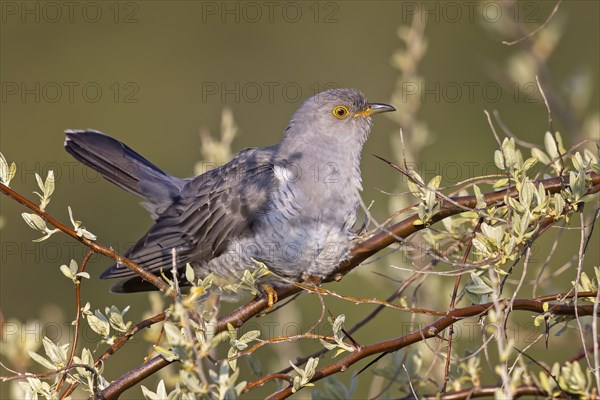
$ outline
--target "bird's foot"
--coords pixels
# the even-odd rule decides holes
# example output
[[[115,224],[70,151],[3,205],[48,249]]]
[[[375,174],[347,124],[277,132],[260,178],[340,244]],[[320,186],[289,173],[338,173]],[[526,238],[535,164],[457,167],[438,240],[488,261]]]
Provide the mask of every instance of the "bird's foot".
[[[264,292],[267,296],[268,308],[265,312],[269,312],[272,308],[274,304],[278,301],[278,297],[277,293],[273,287],[267,284],[262,284],[261,286]]]

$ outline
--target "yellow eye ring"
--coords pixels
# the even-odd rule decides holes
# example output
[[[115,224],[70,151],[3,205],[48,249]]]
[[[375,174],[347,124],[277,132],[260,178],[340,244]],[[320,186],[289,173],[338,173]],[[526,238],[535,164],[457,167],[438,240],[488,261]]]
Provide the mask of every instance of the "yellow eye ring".
[[[345,106],[340,105],[333,108],[332,113],[337,119],[343,119],[347,117],[350,113],[349,109]]]

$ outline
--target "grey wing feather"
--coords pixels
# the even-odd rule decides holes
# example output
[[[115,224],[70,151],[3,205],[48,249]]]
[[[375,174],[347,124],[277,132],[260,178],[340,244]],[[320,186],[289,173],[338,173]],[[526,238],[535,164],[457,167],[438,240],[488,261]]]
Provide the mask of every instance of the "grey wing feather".
[[[230,163],[192,179],[181,191],[180,198],[161,214],[147,234],[124,255],[146,269],[156,273],[161,269],[170,269],[172,247],[177,250],[178,268],[189,262],[206,262],[223,253],[231,240],[241,235],[250,234],[254,220],[267,205],[271,189],[275,183],[272,166],[273,156],[273,148],[251,148],[243,151]],[[113,266],[104,272],[101,277],[108,278],[130,277],[134,275],[129,269],[119,266]],[[112,290],[121,291],[118,287]]]

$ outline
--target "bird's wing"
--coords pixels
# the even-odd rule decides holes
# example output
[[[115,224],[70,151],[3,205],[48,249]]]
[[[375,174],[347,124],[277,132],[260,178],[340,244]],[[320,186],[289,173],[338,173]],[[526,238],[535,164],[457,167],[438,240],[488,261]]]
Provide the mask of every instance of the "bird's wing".
[[[191,180],[181,191],[181,197],[158,218],[147,234],[138,241],[125,255],[145,269],[157,273],[162,267],[165,271],[171,268],[173,247],[177,252],[177,263],[180,268],[188,262],[205,262],[221,254],[231,240],[249,233],[256,218],[265,208],[275,182],[272,163],[274,153],[272,148],[252,148],[242,151],[234,160],[223,166],[212,170]],[[131,276],[135,274],[126,267],[115,265],[104,272],[101,278],[115,278]]]

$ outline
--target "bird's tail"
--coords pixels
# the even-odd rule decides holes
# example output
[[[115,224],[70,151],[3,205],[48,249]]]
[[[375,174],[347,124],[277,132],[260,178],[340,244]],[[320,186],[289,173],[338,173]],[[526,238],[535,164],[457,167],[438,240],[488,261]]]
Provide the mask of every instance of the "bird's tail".
[[[65,149],[76,159],[97,171],[106,179],[124,189],[141,197],[146,201],[143,206],[150,211],[155,219],[178,197],[183,186],[187,183],[187,179],[176,178],[164,172],[123,143],[109,136],[97,131],[89,130],[66,130]]]

